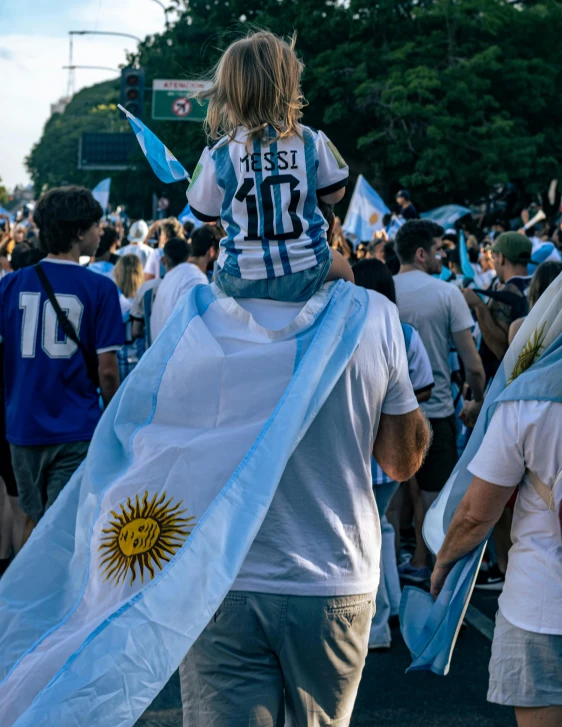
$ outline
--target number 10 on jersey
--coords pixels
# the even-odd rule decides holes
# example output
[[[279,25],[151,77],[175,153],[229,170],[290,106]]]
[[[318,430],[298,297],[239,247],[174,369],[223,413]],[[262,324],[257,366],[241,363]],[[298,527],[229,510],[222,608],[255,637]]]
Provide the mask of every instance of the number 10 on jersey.
[[[246,240],[260,240],[264,238],[270,240],[291,240],[298,239],[303,231],[302,222],[297,212],[301,192],[297,189],[299,182],[298,178],[290,174],[267,176],[259,185],[253,176],[245,177],[234,198],[238,201],[246,203],[247,216],[248,220]],[[290,199],[288,210],[289,220],[283,220],[280,214],[283,208],[281,203],[283,185],[289,185]],[[276,216],[276,202],[279,212]],[[276,217],[277,225],[282,229],[276,229]]]

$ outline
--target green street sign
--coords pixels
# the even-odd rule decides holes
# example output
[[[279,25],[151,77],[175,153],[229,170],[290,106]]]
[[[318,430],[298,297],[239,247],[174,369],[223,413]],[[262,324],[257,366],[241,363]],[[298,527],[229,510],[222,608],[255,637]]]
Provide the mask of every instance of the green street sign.
[[[196,121],[200,122],[205,119],[208,101],[200,102],[194,98],[197,93],[210,87],[212,83],[205,81],[168,80],[153,80],[152,85],[152,118],[156,120],[189,121]]]

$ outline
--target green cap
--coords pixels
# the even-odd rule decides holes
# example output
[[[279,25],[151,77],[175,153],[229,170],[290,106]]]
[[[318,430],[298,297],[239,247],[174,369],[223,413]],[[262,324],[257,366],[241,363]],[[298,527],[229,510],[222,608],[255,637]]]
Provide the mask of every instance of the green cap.
[[[532,248],[532,244],[527,236],[517,232],[504,232],[497,237],[490,250],[495,253],[501,253],[511,262],[515,264],[528,264],[531,260]]]

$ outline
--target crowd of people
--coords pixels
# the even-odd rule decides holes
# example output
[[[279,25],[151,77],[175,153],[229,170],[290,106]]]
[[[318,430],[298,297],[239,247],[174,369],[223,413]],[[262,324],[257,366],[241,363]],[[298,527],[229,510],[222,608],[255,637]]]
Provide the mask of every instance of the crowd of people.
[[[421,534],[425,514],[447,482],[478,418],[487,388],[525,316],[562,269],[562,234],[559,219],[525,228],[525,221],[498,220],[491,228],[446,229],[419,216],[407,190],[398,191],[395,235],[383,228],[370,240],[348,240],[332,209],[344,196],[349,170],[328,137],[300,124],[300,63],[290,46],[265,32],[236,43],[224,54],[209,99],[210,136],[219,142],[204,151],[187,197],[201,226],[171,217],[116,226],[104,219],[102,209],[85,188],[54,188],[40,199],[24,225],[5,223],[0,243],[0,333],[3,349],[5,431],[0,433],[0,568],[5,569],[83,460],[103,409],[158,336],[189,289],[213,282],[225,296],[274,302],[278,312],[309,301],[328,282],[342,278],[369,290],[369,331],[344,385],[333,392],[310,433],[298,448],[279,488],[297,510],[310,498],[321,511],[307,538],[293,524],[290,529],[276,499],[258,537],[220,619],[214,618],[180,669],[186,714],[198,713],[207,695],[215,695],[207,724],[228,724],[228,714],[249,715],[260,692],[269,719],[283,698],[298,724],[311,724],[305,691],[315,695],[320,724],[348,724],[368,646],[371,650],[389,649],[400,600],[400,580],[428,584],[438,594],[443,578],[462,551],[451,533],[435,565]],[[469,492],[484,525],[494,525],[494,538],[476,587],[509,591],[500,606],[491,681],[490,700],[515,706],[520,725],[559,724],[562,701],[562,623],[537,611],[556,610],[562,579],[559,561],[544,578],[555,582],[532,614],[513,604],[529,570],[539,568],[528,557],[562,545],[534,543],[525,526],[533,514],[528,492],[518,499],[516,489],[529,467],[550,484],[558,467],[542,468],[540,436],[534,429],[532,449],[520,448],[516,463],[513,452],[529,427],[559,427],[560,417],[550,402],[527,415],[522,404],[503,407],[472,467],[482,499]],[[352,615],[317,632],[313,606],[290,600],[286,609],[311,630],[289,632],[283,649],[252,636],[254,621],[273,634],[282,597],[316,597],[321,613]],[[228,114],[217,100],[229,97],[224,88],[241,76],[272,113],[265,123],[239,111]],[[360,440],[370,442],[372,498],[352,492],[357,484],[344,464]],[[322,459],[315,452],[330,445],[330,413],[340,421],[339,444],[328,456],[334,470],[316,493],[305,487],[298,496],[290,479],[322,478]],[[291,190],[287,203],[292,231],[278,232],[282,216],[280,187],[265,186],[261,175],[287,169],[282,180]],[[508,679],[500,670],[502,651],[515,629],[525,648],[508,658],[519,661]],[[283,85],[264,91],[260,74],[268,57],[284,68]],[[233,668],[258,672],[255,681],[234,693],[227,676]],[[279,553],[281,538],[274,528],[287,528],[286,553],[268,567],[276,573],[274,588],[260,558]],[[365,542],[380,550],[381,576],[374,607],[366,592],[374,584],[378,553],[364,553]],[[550,668],[549,689],[529,683],[530,659],[536,680]],[[462,265],[460,233],[465,235],[472,275]],[[538,265],[534,253],[547,242],[552,244],[548,260]],[[382,538],[362,540],[364,528],[378,529],[377,507]],[[327,679],[315,683],[313,662]],[[515,542],[516,568],[511,567],[512,536]],[[357,383],[373,384],[373,393],[365,393]],[[307,204],[298,208],[297,185]],[[460,537],[464,521],[457,521],[453,530]],[[306,530],[311,513],[300,512]],[[342,519],[341,534],[330,519]],[[368,435],[358,425],[364,416]],[[310,173],[312,152],[317,173]],[[548,711],[554,721],[540,722]]]

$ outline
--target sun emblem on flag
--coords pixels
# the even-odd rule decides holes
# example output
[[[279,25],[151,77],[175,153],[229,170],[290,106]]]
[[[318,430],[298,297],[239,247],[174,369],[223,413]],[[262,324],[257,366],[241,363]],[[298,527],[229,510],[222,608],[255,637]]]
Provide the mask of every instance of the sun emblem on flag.
[[[370,216],[369,221],[369,223],[372,225],[377,223],[379,219],[379,215],[378,213],[374,213]]]
[[[187,512],[186,508],[180,510],[183,500],[173,506],[172,498],[166,499],[166,493],[156,494],[149,500],[149,494],[146,490],[140,503],[138,493],[133,504],[128,497],[126,505],[120,504],[121,513],[110,511],[113,518],[102,531],[103,535],[100,547],[101,559],[99,566],[106,580],[112,581],[116,585],[126,580],[129,573],[131,586],[138,573],[143,583],[146,570],[152,580],[155,574],[155,567],[161,570],[180,548],[194,528],[194,517],[181,517]]]
[[[535,329],[532,336],[522,350],[514,367],[508,382],[508,384],[512,383],[517,377],[531,367],[531,366],[540,355],[544,347],[543,343],[546,336],[544,332],[546,325],[545,321],[540,329]]]

